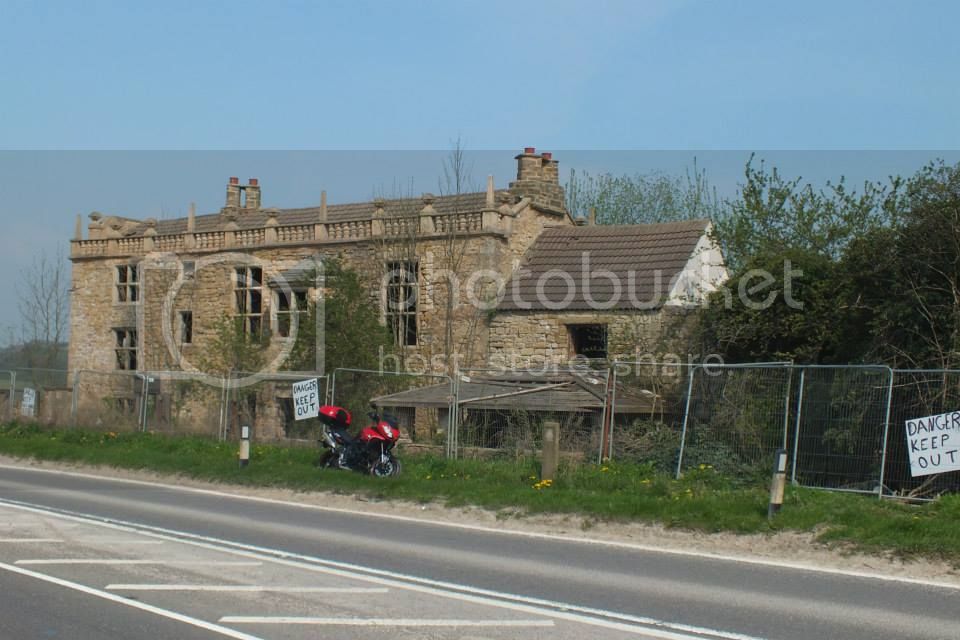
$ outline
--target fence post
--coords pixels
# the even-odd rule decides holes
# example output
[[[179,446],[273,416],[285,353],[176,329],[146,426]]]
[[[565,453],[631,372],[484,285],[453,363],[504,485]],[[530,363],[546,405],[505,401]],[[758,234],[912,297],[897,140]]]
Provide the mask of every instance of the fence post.
[[[684,415],[681,436],[680,446],[678,456],[676,474],[678,480],[681,476],[682,463],[689,417],[694,377],[697,365],[690,366],[690,376],[688,382],[687,396],[685,404]]]
[[[785,400],[784,415],[784,427],[782,448],[786,449],[788,444],[789,416],[792,384],[793,364],[791,363],[788,370],[788,377]]]
[[[15,403],[16,397],[16,371],[10,371],[10,391],[8,409],[8,419],[11,423],[16,417]]]
[[[75,370],[73,377],[73,385],[71,399],[71,411],[70,426],[73,428],[77,428],[80,380],[81,372],[80,370]]]
[[[803,405],[806,368],[801,368],[800,380],[798,392],[798,399],[795,428],[794,443],[794,447],[792,459],[791,480],[791,484],[796,485],[797,483],[796,475],[797,467],[797,461],[799,446],[800,428]]]
[[[614,360],[612,375],[608,377],[612,380],[612,386],[610,392],[609,422],[610,426],[609,433],[608,451],[607,455],[608,459],[612,460],[613,442],[615,426],[616,406],[617,372]]]
[[[884,423],[884,430],[879,481],[878,490],[878,498],[882,499],[883,495],[885,476],[885,466],[886,462],[892,400],[892,396],[894,381],[894,372],[891,367],[887,367],[890,375],[888,390]]]

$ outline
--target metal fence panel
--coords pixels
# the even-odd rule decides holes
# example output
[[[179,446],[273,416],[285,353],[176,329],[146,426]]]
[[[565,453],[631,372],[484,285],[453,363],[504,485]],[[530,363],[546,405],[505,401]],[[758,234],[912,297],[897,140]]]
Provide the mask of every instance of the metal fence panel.
[[[682,433],[687,403],[691,366],[674,362],[647,362],[613,362],[611,405],[611,436],[606,456],[614,460],[653,464],[656,469],[666,472],[675,470],[680,454]],[[635,402],[628,402],[631,397]]]
[[[908,420],[960,410],[960,370],[895,370],[893,374],[892,405],[884,471],[884,495],[914,499],[929,499],[944,492],[960,492],[960,472],[953,472],[915,477],[911,475],[910,460],[905,425]]]
[[[887,367],[821,366],[808,366],[801,369],[800,394],[795,423],[795,439],[793,443],[793,482],[801,486],[880,494],[892,379],[892,371]]]
[[[787,447],[787,416],[789,409],[792,374],[791,365],[769,365],[715,365],[695,366],[690,372],[690,392],[677,471],[678,476],[685,469],[708,465],[723,473],[745,476],[767,473],[777,449]]]

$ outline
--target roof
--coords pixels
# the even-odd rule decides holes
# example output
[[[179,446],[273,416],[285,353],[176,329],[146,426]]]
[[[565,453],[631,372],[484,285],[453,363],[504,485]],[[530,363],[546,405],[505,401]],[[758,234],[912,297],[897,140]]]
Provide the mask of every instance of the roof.
[[[512,311],[626,309],[657,307],[667,300],[672,279],[684,269],[709,225],[708,219],[677,222],[637,225],[600,225],[548,228],[541,233],[526,254],[525,263],[514,274],[498,307],[499,311]],[[584,279],[584,271],[593,277]]]
[[[603,374],[579,373],[562,371],[547,375],[539,373],[527,374],[510,372],[496,376],[466,376],[461,378],[458,391],[461,408],[484,410],[513,410],[559,412],[599,411],[603,409],[606,384]],[[373,398],[371,403],[385,407],[448,407],[452,402],[450,384],[443,383]],[[654,396],[643,393],[633,394],[618,387],[617,394],[618,412],[637,413],[650,411]]]
[[[275,209],[237,210],[236,223],[240,229],[261,228],[265,226],[268,216],[271,212],[275,215],[280,226],[289,226],[313,224],[319,220],[320,206],[303,208]],[[485,207],[486,192],[477,192],[455,195],[435,196],[432,205],[438,214],[479,211]],[[371,219],[376,208],[373,201],[356,203],[332,204],[327,206],[327,222],[334,222]],[[419,213],[425,206],[422,197],[384,200],[384,217],[397,217]],[[223,223],[220,213],[197,215],[195,219],[195,232],[200,233],[219,231]],[[173,235],[185,233],[187,229],[187,217],[157,221],[157,235]],[[135,228],[134,235],[142,235],[146,228],[144,223]]]

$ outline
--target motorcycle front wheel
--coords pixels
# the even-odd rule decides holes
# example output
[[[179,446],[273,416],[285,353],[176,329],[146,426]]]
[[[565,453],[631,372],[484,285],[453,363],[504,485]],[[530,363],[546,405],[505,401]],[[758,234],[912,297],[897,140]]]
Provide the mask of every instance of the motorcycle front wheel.
[[[371,465],[370,472],[372,476],[379,477],[394,477],[399,476],[401,469],[401,465],[399,460],[391,455],[385,460],[379,458]]]

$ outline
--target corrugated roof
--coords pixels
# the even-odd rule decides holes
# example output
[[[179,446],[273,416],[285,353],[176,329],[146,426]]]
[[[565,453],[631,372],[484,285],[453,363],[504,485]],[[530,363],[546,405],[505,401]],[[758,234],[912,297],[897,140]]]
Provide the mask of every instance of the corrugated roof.
[[[679,222],[639,225],[600,225],[550,228],[543,231],[526,254],[524,265],[513,276],[497,309],[503,311],[561,309],[565,310],[626,309],[644,308],[644,304],[652,300],[666,301],[671,280],[684,268],[710,223],[706,219]],[[619,284],[619,298],[615,305],[606,306],[602,304],[617,298],[618,287],[603,273],[612,273]],[[584,279],[584,273],[593,275]]]
[[[438,214],[479,211],[485,206],[486,192],[478,192],[456,195],[436,196],[432,204]],[[373,201],[356,203],[332,204],[327,206],[327,222],[336,222],[371,219],[376,208]],[[319,220],[320,206],[315,207],[280,209],[275,211],[279,226],[287,226],[314,224]],[[390,217],[417,214],[425,207],[422,197],[384,200],[384,217]],[[267,220],[267,209],[247,210],[239,209],[236,221],[239,229],[262,228]],[[219,213],[198,215],[195,219],[195,232],[202,233],[221,230],[223,222]],[[156,231],[160,235],[172,235],[185,233],[187,229],[187,218],[158,220]],[[147,226],[140,224],[135,231],[135,235],[142,235]]]

